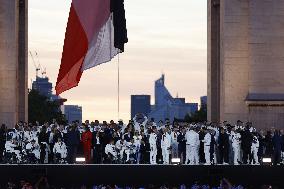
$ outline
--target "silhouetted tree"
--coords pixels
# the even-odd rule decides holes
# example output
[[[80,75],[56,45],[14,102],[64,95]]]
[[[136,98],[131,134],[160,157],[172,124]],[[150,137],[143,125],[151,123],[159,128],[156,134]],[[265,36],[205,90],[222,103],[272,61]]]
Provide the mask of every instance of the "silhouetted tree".
[[[50,122],[54,119],[56,119],[58,123],[66,123],[66,120],[60,109],[60,105],[58,102],[54,101],[50,101],[46,96],[42,95],[37,91],[32,89],[29,93],[28,98],[28,113],[29,121],[30,123],[34,123],[37,121],[42,124],[46,122]]]
[[[202,122],[207,121],[207,108],[205,107],[201,107],[201,109],[192,114],[191,115],[187,114],[184,119],[185,119],[185,122],[190,122],[188,123],[195,122]]]

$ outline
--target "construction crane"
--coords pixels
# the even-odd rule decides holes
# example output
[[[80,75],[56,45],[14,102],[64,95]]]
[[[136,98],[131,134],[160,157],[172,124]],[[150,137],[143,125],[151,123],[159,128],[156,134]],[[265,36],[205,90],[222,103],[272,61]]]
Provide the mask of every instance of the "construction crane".
[[[29,53],[32,59],[32,61],[36,70],[36,77],[39,77],[39,71],[41,71],[42,78],[43,77],[46,75],[46,68],[43,69],[41,66],[38,55],[38,54],[35,50],[34,56],[33,54],[30,50]],[[36,60],[35,59],[36,56]],[[35,61],[37,60],[37,62]]]
[[[29,51],[29,53],[32,59],[32,61],[36,70],[36,77],[38,77],[38,73],[40,70],[40,65],[37,65],[34,59],[34,57],[31,51]]]

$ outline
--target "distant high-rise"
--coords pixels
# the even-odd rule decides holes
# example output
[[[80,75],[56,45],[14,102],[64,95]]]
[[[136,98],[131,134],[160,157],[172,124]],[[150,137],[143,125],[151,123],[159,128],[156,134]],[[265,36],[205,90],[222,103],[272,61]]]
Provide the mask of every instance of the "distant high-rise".
[[[35,81],[32,84],[32,88],[33,90],[37,90],[40,94],[45,96],[49,98],[52,96],[52,84],[53,83],[49,82],[49,78],[47,77],[39,77],[37,76]]]
[[[151,111],[148,117],[153,118],[157,121],[161,120],[164,121],[167,117],[171,122],[175,119],[184,119],[187,114],[195,113],[198,109],[198,103],[187,103],[185,102],[185,98],[173,98],[172,96],[168,90],[165,85],[165,75],[163,74],[159,79],[155,81],[155,105],[152,106]]]
[[[81,124],[82,122],[82,108],[81,106],[73,105],[64,105],[63,109],[63,113],[65,116],[67,121],[71,124],[72,122],[77,121]]]
[[[136,114],[141,113],[145,114],[147,117],[151,110],[151,96],[149,95],[131,95],[131,120]]]
[[[208,109],[207,108],[207,96],[204,96],[200,97],[200,108]]]
[[[4,123],[10,128],[14,126],[17,121],[28,121],[28,62],[27,58],[28,42],[28,0],[0,0],[0,124]]]

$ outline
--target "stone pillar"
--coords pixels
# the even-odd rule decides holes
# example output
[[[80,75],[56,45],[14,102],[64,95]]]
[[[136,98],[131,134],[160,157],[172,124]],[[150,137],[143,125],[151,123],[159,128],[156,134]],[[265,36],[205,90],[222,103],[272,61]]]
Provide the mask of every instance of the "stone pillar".
[[[207,112],[208,120],[211,120],[213,122],[218,122],[220,118],[220,0],[208,0],[208,37],[207,47],[208,53],[207,57],[208,61],[208,78],[207,76],[208,83],[207,88],[208,86],[207,92],[208,90]]]
[[[214,3],[218,0],[208,0],[208,104],[208,119],[212,121],[228,121],[234,124],[237,120],[250,121],[258,128],[276,127],[280,128],[284,128],[284,50],[284,0],[271,0],[267,1],[255,0],[220,0],[220,6],[218,13],[214,7]]]
[[[27,0],[0,0],[0,124],[5,123],[10,128],[14,126],[19,120],[27,121],[27,95],[28,91],[27,84],[27,48],[28,43],[27,38],[27,26],[28,28],[27,19]]]

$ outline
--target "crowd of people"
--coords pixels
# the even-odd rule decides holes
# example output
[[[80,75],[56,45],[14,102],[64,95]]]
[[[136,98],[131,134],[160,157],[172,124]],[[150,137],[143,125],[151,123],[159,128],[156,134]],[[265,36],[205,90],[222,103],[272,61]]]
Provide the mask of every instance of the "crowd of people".
[[[254,185],[232,184],[229,180],[224,178],[220,180],[216,179],[217,183],[219,182],[219,184],[208,184],[197,182],[190,184],[181,184],[177,185],[165,184],[147,184],[149,185],[143,184],[134,186],[129,184],[123,186],[118,184],[117,185],[109,184],[93,184],[92,186],[88,186],[85,184],[81,184],[78,186],[75,185],[73,186],[64,187],[64,184],[58,184],[50,183],[47,177],[44,176],[37,179],[30,181],[23,179],[17,182],[13,181],[9,181],[4,187],[8,189],[63,189],[67,188],[72,189],[257,189],[277,189],[281,187],[269,185],[260,185],[262,186]]]
[[[54,120],[50,123],[45,123],[41,126],[39,123],[31,124],[20,122],[13,129],[9,129],[3,124],[0,129],[0,161],[3,163],[23,163],[27,164],[34,163],[67,163],[71,164],[76,163],[76,157],[85,157],[85,163],[100,164],[168,164],[174,163],[194,165],[211,165],[216,164],[229,165],[250,164],[257,165],[262,164],[262,158],[271,158],[274,165],[278,165],[282,164],[284,157],[284,134],[283,130],[277,130],[273,128],[266,130],[257,130],[251,122],[244,123],[238,120],[236,124],[231,124],[225,121],[221,123],[193,123],[171,122],[167,119],[163,121],[161,120],[157,122],[153,119],[149,119],[141,114],[139,114],[126,124],[120,119],[117,124],[111,120],[108,124],[105,120],[101,123],[97,120],[93,122],[86,121],[82,124],[75,122],[69,125],[60,125]]]

